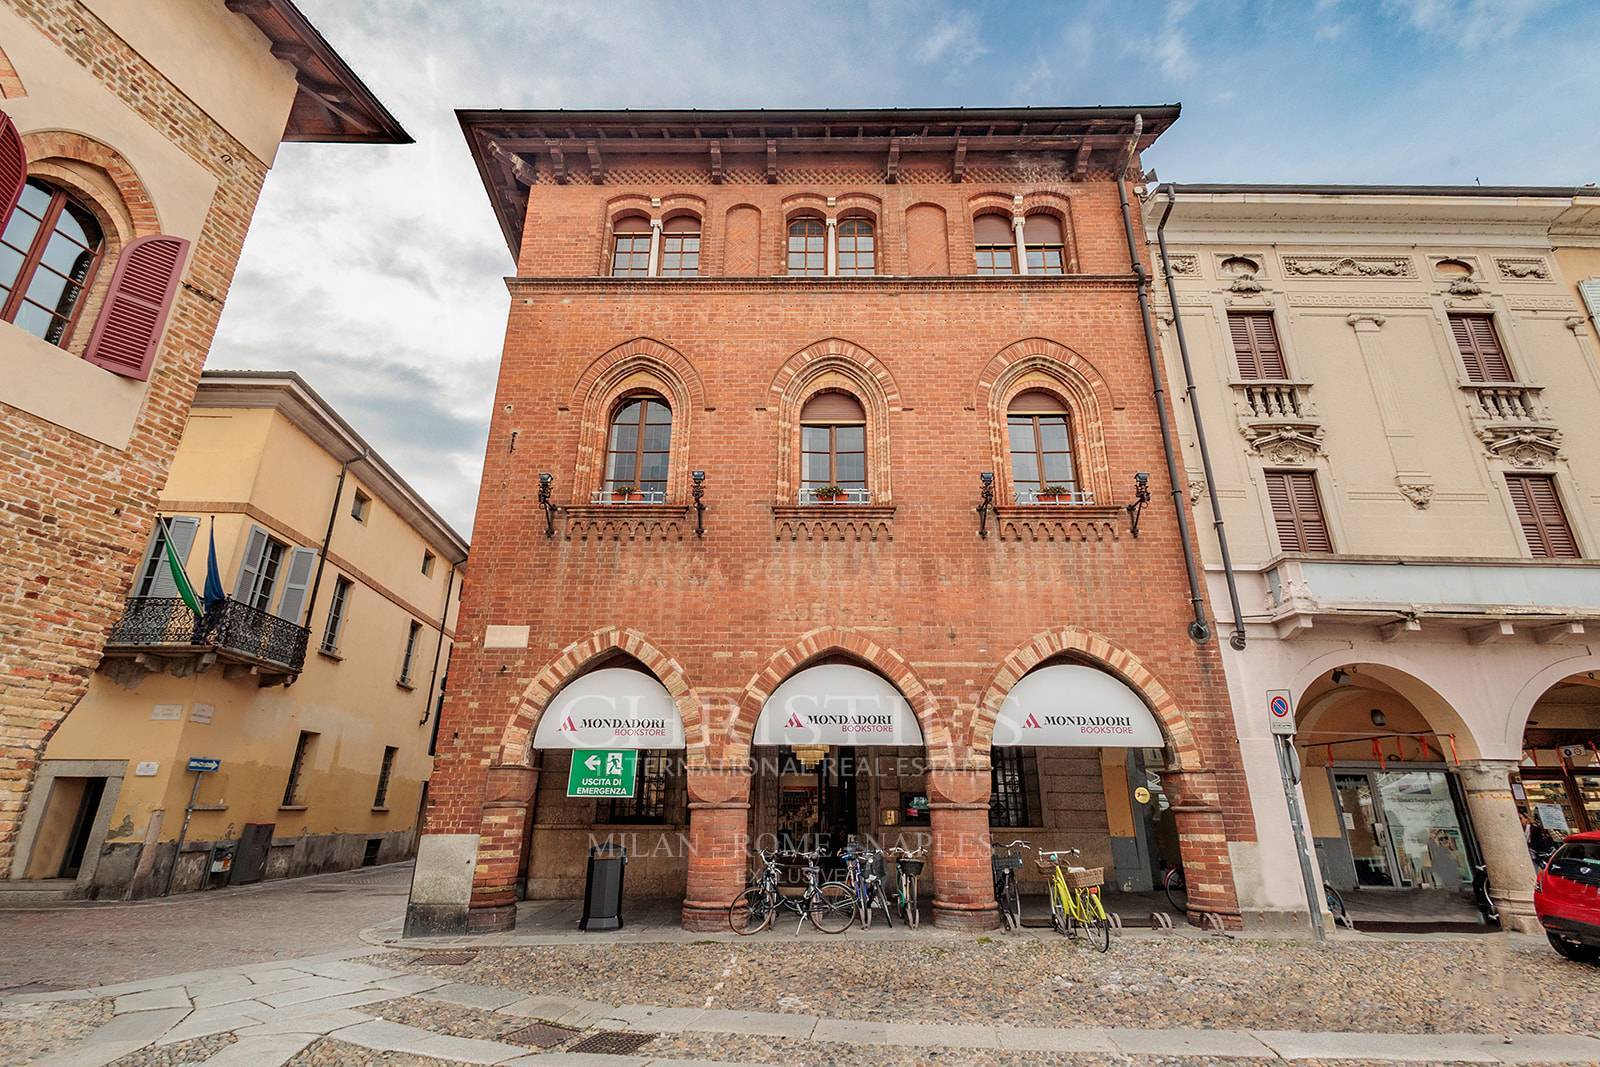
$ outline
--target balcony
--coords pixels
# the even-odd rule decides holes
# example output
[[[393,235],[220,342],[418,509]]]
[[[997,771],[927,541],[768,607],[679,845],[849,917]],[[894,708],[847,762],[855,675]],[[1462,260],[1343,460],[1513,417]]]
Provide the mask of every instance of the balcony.
[[[590,505],[605,505],[632,506],[645,505],[662,505],[666,503],[666,494],[664,490],[635,490],[620,492],[602,489],[593,491],[590,497]]]
[[[825,506],[841,506],[846,505],[867,506],[872,504],[872,495],[870,489],[860,488],[825,487],[827,488],[807,488],[798,490],[797,501],[800,506],[818,505]],[[823,497],[823,493],[830,494]]]
[[[130,597],[123,614],[109,633],[105,659],[125,665],[111,670],[168,671],[181,676],[205,671],[216,662],[223,662],[225,678],[249,673],[258,676],[262,685],[278,684],[293,679],[303,668],[310,630],[277,616],[229,598],[198,620],[180,597]]]
[[[1232,383],[1235,396],[1235,409],[1241,433],[1252,448],[1271,462],[1304,462],[1319,453],[1323,427],[1310,394],[1311,385],[1306,382],[1283,379],[1238,381]]]
[[[1517,383],[1495,383],[1461,382],[1460,387],[1467,396],[1467,408],[1472,417],[1476,434],[1490,453],[1518,466],[1538,466],[1559,454],[1562,435],[1542,403],[1540,387]]]
[[[1029,489],[1019,489],[1016,493],[1016,502],[1017,506],[1042,507],[1091,507],[1095,505],[1095,497],[1092,490],[1070,490],[1062,492],[1043,493],[1039,490]]]

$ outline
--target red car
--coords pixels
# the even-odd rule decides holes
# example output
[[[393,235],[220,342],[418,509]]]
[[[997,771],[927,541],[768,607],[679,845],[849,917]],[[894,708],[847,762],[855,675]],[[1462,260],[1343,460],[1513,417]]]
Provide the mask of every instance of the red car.
[[[1600,962],[1600,830],[1568,835],[1535,879],[1534,908],[1551,944],[1560,955],[1579,962]]]

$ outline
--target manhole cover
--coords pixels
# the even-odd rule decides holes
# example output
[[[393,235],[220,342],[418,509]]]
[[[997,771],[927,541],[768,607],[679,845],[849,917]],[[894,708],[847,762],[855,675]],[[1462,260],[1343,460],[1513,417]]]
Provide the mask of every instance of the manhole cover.
[[[540,1048],[551,1048],[561,1044],[580,1033],[577,1029],[541,1023],[535,1023],[503,1035],[503,1039],[524,1046]]]
[[[656,1035],[617,1031],[602,1031],[593,1033],[566,1051],[577,1054],[587,1053],[617,1055],[626,1055],[634,1053],[655,1039]]]
[[[411,958],[410,962],[424,966],[452,966],[463,965],[473,962],[476,957],[476,952],[460,951],[430,951],[421,953]]]

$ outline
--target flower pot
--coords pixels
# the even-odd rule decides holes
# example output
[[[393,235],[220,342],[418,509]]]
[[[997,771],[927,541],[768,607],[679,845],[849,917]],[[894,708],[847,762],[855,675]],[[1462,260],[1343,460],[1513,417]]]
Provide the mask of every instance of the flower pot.
[[[1035,502],[1043,504],[1054,504],[1062,502],[1064,498],[1059,494],[1038,494],[1035,498]]]
[[[612,492],[610,495],[611,502],[628,502],[632,497],[633,493]]]

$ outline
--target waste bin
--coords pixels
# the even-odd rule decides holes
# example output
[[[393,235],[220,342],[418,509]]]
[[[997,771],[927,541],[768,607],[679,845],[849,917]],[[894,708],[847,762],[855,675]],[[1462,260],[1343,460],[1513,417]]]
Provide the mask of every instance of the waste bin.
[[[600,931],[620,929],[622,925],[621,906],[624,873],[627,857],[625,847],[604,842],[590,848],[583,910],[579,926],[582,931]]]

